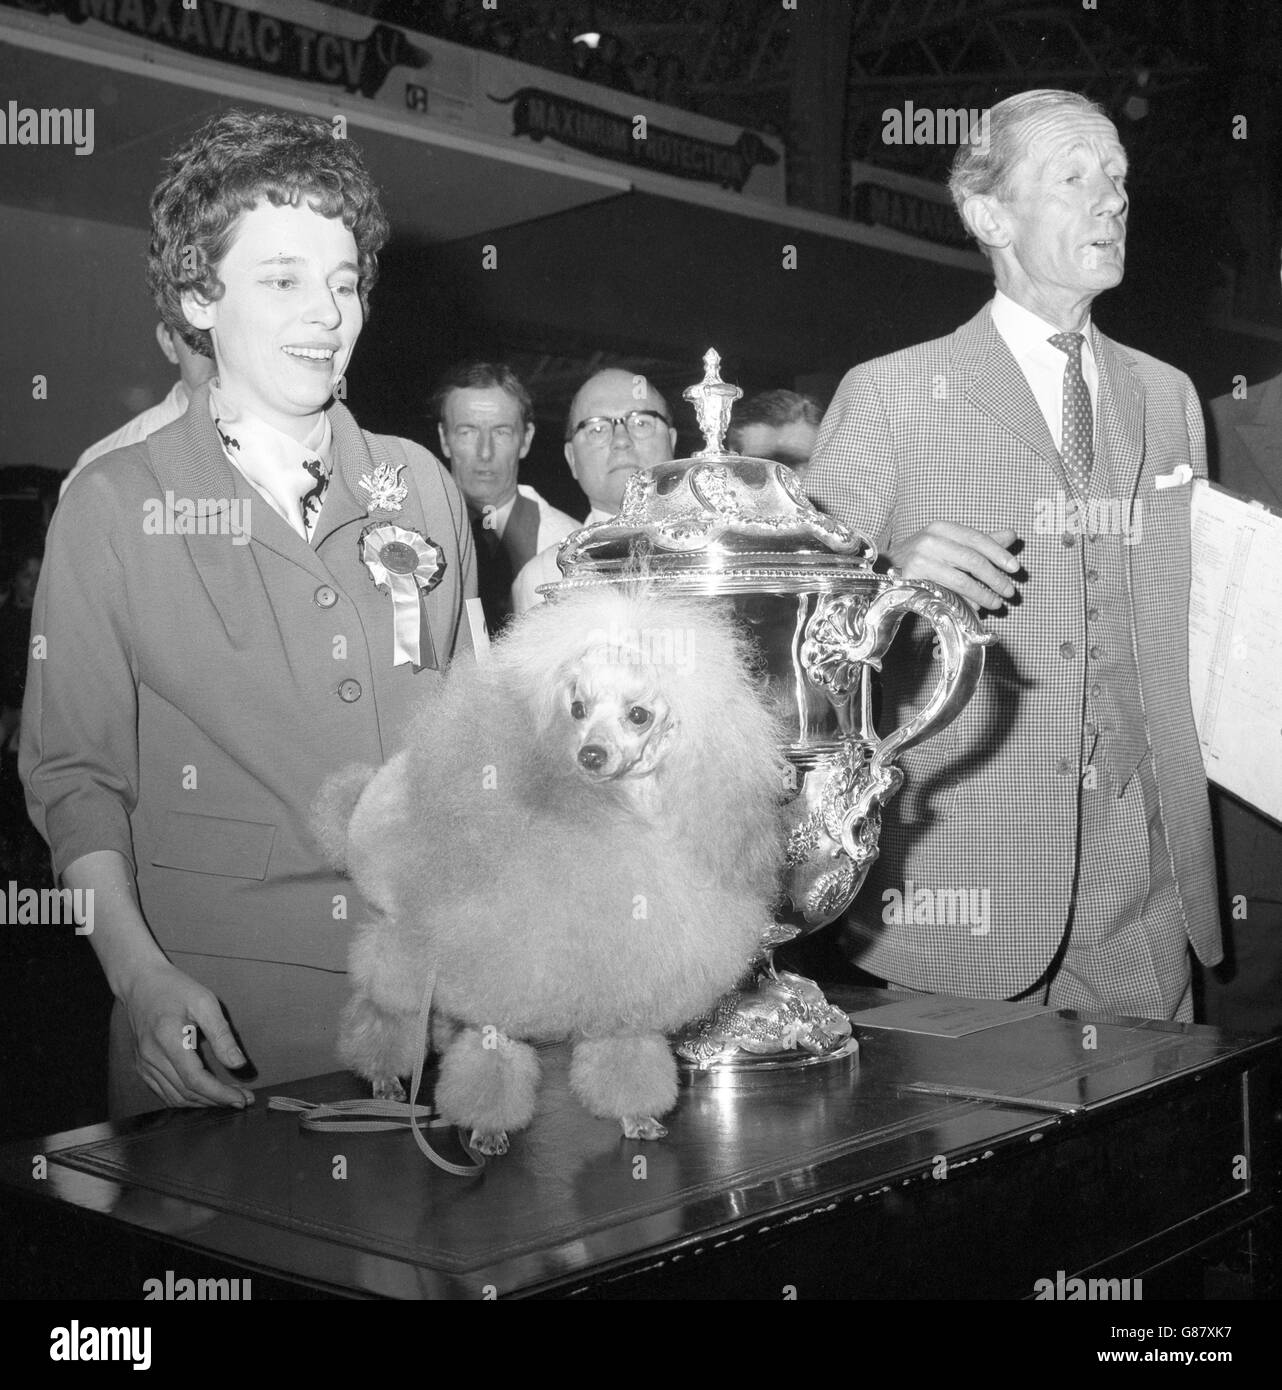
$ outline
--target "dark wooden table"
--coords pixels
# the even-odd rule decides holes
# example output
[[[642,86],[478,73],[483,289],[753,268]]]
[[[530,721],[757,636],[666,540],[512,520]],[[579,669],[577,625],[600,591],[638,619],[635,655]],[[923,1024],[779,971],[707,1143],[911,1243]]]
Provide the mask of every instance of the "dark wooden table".
[[[1040,1279],[1143,1279],[1143,1297],[1266,1296],[1275,1290],[1279,1152],[1275,1129],[1282,1040],[1231,1039],[1214,1029],[1047,1012],[953,1040],[860,1025],[861,1054],[853,1068],[817,1069],[747,1092],[697,1084],[684,1090],[663,1142],[625,1141],[614,1123],[591,1118],[568,1093],[566,1049],[544,1048],[545,1082],[535,1123],[476,1181],[449,1177],[426,1162],[407,1135],[302,1134],[295,1116],[267,1110],[265,1092],[250,1112],[172,1111],[0,1148],[0,1274],[8,1296],[141,1298],[147,1279],[251,1278],[253,1296],[483,1299],[488,1297],[1033,1298]],[[915,1080],[1082,1106],[1066,1114],[902,1091]],[[359,1094],[352,1078],[337,1073],[274,1089],[315,1101]],[[904,999],[875,990],[850,990],[833,997],[852,1010]]]

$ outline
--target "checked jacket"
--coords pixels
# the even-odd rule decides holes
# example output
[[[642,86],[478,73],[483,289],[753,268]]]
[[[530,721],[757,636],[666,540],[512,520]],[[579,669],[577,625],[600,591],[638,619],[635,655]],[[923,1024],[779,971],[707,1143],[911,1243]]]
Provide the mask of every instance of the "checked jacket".
[[[849,935],[861,944],[857,963],[883,978],[919,989],[979,997],[1009,997],[1032,986],[1052,962],[1068,927],[1077,859],[1080,796],[1089,748],[1083,737],[1092,544],[1084,536],[1040,524],[1049,503],[1068,486],[1062,465],[1031,389],[985,308],[947,336],[855,367],[843,380],[823,422],[806,485],[815,502],[889,551],[936,519],[991,532],[1009,526],[1021,537],[1019,597],[982,621],[995,637],[978,690],[953,725],[900,756],[906,785],[884,811],[880,856],[852,909]],[[1134,543],[1121,547],[1129,635],[1139,676],[1140,708],[1187,937],[1201,960],[1213,964],[1221,955],[1207,789],[1190,703],[1187,647],[1191,479],[1207,474],[1200,404],[1186,375],[1091,329],[1099,374],[1096,468],[1104,460],[1116,500],[1137,523]],[[923,704],[933,683],[930,629],[907,625],[886,659],[880,727],[886,732]],[[883,910],[890,888],[906,895],[924,888],[939,898],[960,889],[987,891],[989,921],[892,921]]]

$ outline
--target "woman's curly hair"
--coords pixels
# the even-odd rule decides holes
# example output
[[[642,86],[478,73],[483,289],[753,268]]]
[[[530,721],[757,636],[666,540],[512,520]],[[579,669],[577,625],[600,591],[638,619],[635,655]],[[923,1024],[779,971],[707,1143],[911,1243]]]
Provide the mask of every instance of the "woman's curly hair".
[[[152,195],[148,282],[163,321],[194,351],[213,357],[209,332],[191,326],[182,310],[181,297],[189,289],[212,302],[225,292],[215,270],[230,248],[241,215],[266,199],[276,206],[303,204],[325,217],[339,217],[354,236],[358,251],[360,300],[366,316],[369,310],[368,296],[377,278],[377,254],[387,239],[389,229],[377,189],[364,166],[358,149],[345,138],[335,138],[334,128],[322,117],[234,109],[210,119],[168,160],[168,172]]]

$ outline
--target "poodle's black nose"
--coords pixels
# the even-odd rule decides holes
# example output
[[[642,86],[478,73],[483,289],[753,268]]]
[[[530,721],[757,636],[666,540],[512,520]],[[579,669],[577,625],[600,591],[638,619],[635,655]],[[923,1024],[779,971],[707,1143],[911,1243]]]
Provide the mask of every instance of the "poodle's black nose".
[[[599,771],[606,763],[608,756],[607,750],[599,745],[586,745],[578,752],[578,760],[585,769],[592,772]]]

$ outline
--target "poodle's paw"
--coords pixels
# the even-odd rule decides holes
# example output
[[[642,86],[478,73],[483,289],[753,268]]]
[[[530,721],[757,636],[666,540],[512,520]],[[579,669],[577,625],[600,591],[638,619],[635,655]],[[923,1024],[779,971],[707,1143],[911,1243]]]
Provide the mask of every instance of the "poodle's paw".
[[[479,1129],[473,1129],[470,1140],[470,1147],[482,1154],[488,1156],[501,1156],[509,1151],[509,1143],[507,1134],[504,1130],[492,1131],[483,1131]]]
[[[666,1040],[660,1033],[583,1038],[574,1046],[570,1076],[571,1088],[590,1112],[602,1118],[609,1117],[642,1124],[654,1124],[652,1117],[668,1112],[676,1105],[678,1090],[676,1063]]]
[[[342,1016],[337,1054],[340,1061],[359,1076],[384,1083],[399,1076],[410,1076],[423,1049],[423,1033],[416,1014],[389,1013],[377,1005],[364,993],[357,991],[347,1003]]]
[[[398,1077],[394,1076],[376,1079],[372,1083],[372,1095],[374,1099],[379,1100],[398,1102],[404,1102],[407,1098],[405,1090]]]
[[[537,1056],[530,1045],[469,1026],[461,1030],[443,1055],[434,1098],[442,1119],[485,1136],[501,1135],[526,1128],[533,1118],[540,1068]]]
[[[621,1117],[621,1124],[624,1136],[630,1139],[655,1140],[664,1138],[669,1131],[651,1115],[626,1115]]]

